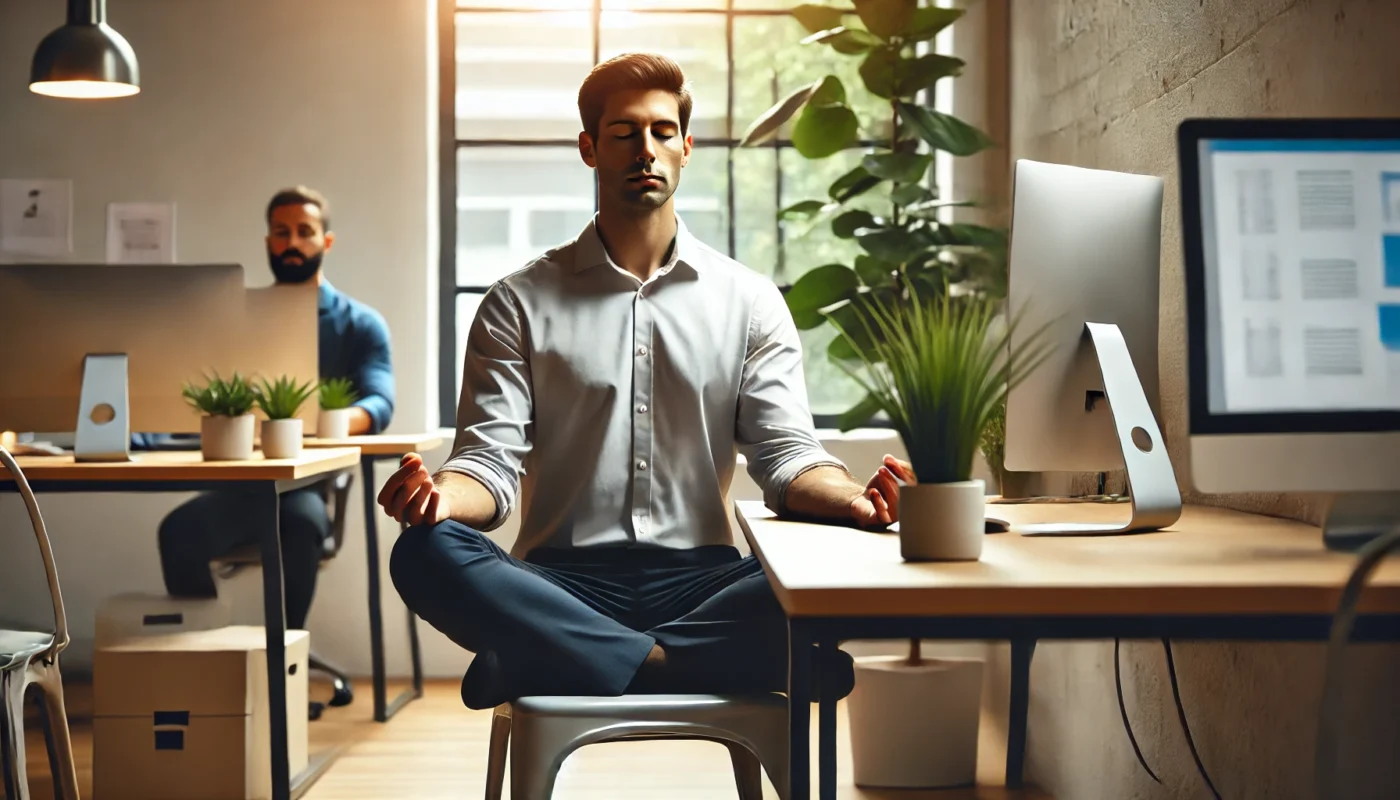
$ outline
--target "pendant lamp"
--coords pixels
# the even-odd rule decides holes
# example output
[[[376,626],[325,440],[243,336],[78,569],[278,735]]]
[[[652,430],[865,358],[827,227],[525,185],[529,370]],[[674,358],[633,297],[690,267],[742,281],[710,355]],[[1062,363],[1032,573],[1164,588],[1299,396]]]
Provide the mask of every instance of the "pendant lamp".
[[[33,57],[30,90],[38,94],[66,98],[108,98],[129,96],[140,92],[137,60],[133,50],[125,38],[106,24],[106,0],[67,0],[67,23],[41,40]]]

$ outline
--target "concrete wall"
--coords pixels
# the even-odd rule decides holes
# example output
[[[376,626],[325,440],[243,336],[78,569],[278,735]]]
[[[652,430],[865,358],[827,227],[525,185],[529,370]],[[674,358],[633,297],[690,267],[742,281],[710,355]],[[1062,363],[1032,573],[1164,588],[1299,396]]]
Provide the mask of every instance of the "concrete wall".
[[[1189,116],[1395,116],[1400,109],[1399,3],[1388,0],[1012,0],[1010,18],[1010,129],[1007,156],[1160,175],[1166,177],[1161,282],[1161,366],[1165,431],[1181,484],[1189,490],[1185,424],[1184,301],[1175,142],[1176,123]],[[1158,787],[1138,767],[1121,728],[1113,690],[1112,643],[1041,646],[1033,666],[1029,775],[1058,798],[1205,797],[1176,720],[1160,644],[1135,642],[1126,646],[1127,704],[1149,760],[1165,781]],[[1313,744],[1322,673],[1320,646],[1181,644],[1177,660],[1184,701],[1205,762],[1224,798],[1311,798]],[[1357,650],[1348,704],[1348,797],[1393,797],[1400,793],[1400,763],[1393,758],[1400,737],[1400,690],[1396,688],[1400,651],[1370,647]],[[1316,521],[1324,507],[1318,498],[1276,495],[1203,496],[1188,491],[1188,500]]]

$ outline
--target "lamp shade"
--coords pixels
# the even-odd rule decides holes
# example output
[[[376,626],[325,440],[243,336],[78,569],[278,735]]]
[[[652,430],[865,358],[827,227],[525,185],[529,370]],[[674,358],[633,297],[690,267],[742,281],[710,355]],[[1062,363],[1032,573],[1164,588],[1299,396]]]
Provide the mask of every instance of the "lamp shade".
[[[32,61],[30,90],[36,93],[63,98],[103,98],[129,96],[139,92],[139,71],[135,53],[125,38],[105,23],[105,0],[70,0],[68,4],[68,22],[42,39]]]

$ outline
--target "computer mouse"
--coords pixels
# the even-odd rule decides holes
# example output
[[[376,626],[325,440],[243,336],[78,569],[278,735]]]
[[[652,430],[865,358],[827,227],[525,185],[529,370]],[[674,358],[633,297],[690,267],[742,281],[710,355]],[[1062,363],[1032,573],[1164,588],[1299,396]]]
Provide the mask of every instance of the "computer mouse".
[[[1005,533],[1010,530],[1010,526],[1009,522],[997,518],[987,517],[985,520],[985,534],[1001,533]]]

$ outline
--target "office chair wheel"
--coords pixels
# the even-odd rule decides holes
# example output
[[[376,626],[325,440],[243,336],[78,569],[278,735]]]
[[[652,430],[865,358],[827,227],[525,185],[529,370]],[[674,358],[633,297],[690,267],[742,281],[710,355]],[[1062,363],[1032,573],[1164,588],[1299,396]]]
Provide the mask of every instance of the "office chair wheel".
[[[311,721],[315,721],[320,719],[323,713],[325,706],[325,704],[318,701],[309,701],[308,718]]]
[[[333,695],[328,704],[333,707],[342,707],[350,704],[353,700],[353,687],[348,679],[338,677],[332,680],[333,691]]]

